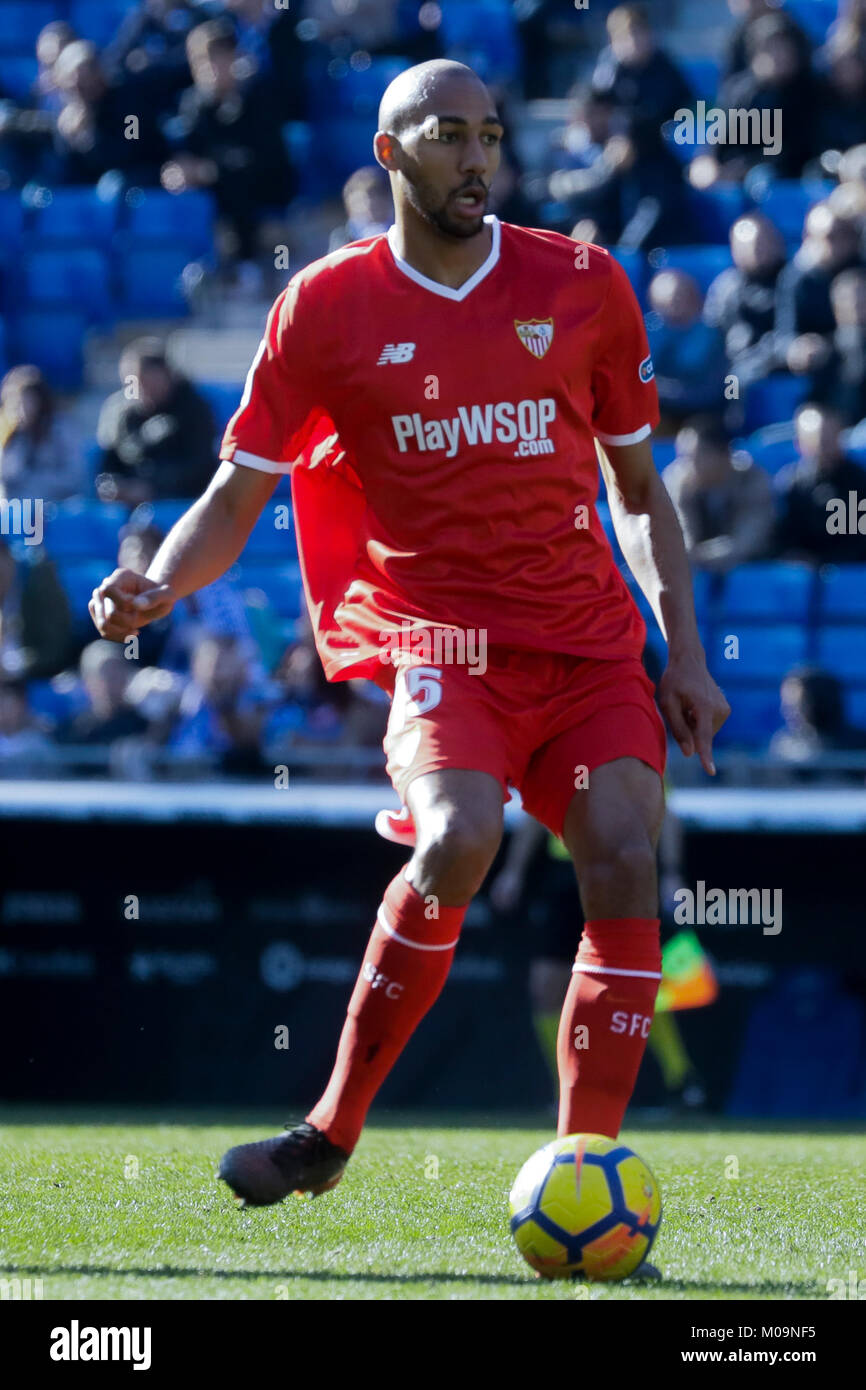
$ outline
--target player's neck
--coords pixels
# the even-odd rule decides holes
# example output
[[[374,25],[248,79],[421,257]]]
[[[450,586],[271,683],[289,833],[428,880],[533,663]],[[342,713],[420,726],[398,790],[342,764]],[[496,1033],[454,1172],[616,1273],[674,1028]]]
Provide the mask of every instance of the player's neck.
[[[425,277],[451,289],[459,289],[486,261],[492,249],[492,232],[490,223],[485,222],[477,235],[465,240],[448,238],[416,216],[400,216],[398,211],[393,238],[395,253],[414,270]]]

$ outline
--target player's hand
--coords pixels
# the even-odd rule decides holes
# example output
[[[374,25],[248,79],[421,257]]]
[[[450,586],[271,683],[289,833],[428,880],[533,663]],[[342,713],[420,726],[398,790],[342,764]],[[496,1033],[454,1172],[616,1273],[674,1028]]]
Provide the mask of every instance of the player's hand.
[[[129,569],[118,568],[94,590],[88,606],[91,617],[101,637],[119,642],[129,636],[136,635],[141,627],[160,619],[169,613],[177,600],[177,596],[169,585],[155,585],[152,580]]]
[[[710,775],[715,775],[715,766],[712,756],[712,738],[730,714],[730,707],[723,693],[710,675],[701,655],[671,658],[659,683],[657,692],[658,704],[684,756],[689,757],[696,752],[705,771]]]

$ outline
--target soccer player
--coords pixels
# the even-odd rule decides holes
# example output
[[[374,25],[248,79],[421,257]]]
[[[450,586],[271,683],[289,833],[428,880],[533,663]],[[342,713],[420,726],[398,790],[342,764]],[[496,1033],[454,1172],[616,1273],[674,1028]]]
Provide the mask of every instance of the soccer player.
[[[503,130],[486,87],[465,65],[437,59],[404,71],[384,93],[373,150],[392,180],[396,224],[388,231],[350,244],[299,271],[275,302],[210,487],[175,525],[144,576],[118,569],[94,591],[90,609],[100,634],[119,641],[225,571],[237,558],[280,475],[290,471],[304,588],[327,677],[371,676],[393,697],[385,745],[388,772],[406,811],[384,828],[415,846],[406,868],[388,885],[351,1000],[329,1085],[302,1123],[284,1135],[230,1149],[219,1174],[248,1205],[270,1205],[294,1191],[319,1193],[338,1183],[380,1085],[444,985],[467,908],[498,851],[509,784],[519,788],[526,808],[564,841],[577,868],[586,920],[560,1022],[560,1132],[618,1133],[646,1043],[661,971],[655,846],[663,814],[664,730],[641,659],[645,630],[597,518],[597,440],[620,545],[668,640],[668,664],[658,687],[659,704],[680,747],[712,774],[712,736],[730,711],[708,671],[696,627],[688,564],[675,515],[649,450],[658,405],[641,314],[623,271],[605,250],[554,233],[502,224],[484,211]]]

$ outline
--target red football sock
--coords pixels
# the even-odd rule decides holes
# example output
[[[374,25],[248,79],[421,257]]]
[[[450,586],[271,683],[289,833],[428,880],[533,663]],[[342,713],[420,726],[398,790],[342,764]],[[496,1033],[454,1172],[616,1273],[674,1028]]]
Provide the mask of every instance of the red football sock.
[[[349,1152],[355,1147],[373,1098],[416,1027],[438,997],[447,977],[467,907],[438,906],[438,917],[427,918],[428,903],[400,873],[387,888],[349,1006],[332,1075],[321,1099],[307,1116],[307,1121],[326,1133],[330,1140]]]
[[[561,1017],[557,1043],[557,1057],[560,1082],[559,1136],[583,1131],[616,1138],[633,1091],[652,1020],[661,975],[660,920],[634,917],[586,921]]]

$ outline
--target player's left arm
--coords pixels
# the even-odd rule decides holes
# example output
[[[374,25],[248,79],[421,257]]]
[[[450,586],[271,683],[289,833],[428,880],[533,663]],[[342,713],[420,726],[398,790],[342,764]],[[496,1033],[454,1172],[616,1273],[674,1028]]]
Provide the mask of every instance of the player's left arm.
[[[696,621],[690,570],[681,529],[672,503],[655,466],[648,438],[626,445],[596,444],[606,485],[612,520],[625,560],[651,606],[668,645],[668,664],[658,686],[658,703],[685,757],[696,752],[706,772],[713,776],[712,739],[731,711],[728,702],[709,672]]]

